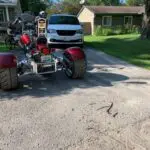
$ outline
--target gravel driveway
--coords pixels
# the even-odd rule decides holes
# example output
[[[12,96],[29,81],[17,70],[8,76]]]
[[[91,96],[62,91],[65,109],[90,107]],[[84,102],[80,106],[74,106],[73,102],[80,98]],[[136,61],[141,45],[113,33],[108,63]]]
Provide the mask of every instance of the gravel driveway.
[[[150,148],[150,71],[145,70],[126,63],[100,52],[87,48],[86,52],[88,59],[88,72],[83,80],[70,80],[61,72],[48,76],[25,75],[20,78],[21,86],[17,91],[5,92],[0,91],[0,150],[149,150]]]

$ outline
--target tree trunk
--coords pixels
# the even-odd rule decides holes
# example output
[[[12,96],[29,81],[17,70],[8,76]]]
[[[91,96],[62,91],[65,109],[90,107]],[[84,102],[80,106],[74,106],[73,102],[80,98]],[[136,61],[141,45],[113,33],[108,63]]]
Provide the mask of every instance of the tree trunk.
[[[143,18],[142,29],[141,37],[142,39],[146,39],[150,38],[150,0],[145,0],[145,13]]]

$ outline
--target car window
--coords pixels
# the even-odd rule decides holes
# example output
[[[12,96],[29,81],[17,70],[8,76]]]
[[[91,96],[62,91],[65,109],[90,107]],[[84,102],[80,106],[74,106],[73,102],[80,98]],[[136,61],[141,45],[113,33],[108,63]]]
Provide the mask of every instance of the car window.
[[[49,20],[49,24],[62,24],[75,25],[79,25],[79,22],[77,18],[73,16],[51,16]]]

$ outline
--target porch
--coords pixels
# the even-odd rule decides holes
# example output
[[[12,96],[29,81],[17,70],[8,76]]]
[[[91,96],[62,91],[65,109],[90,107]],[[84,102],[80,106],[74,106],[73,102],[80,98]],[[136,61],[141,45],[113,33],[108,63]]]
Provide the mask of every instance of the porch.
[[[15,7],[10,6],[12,7],[8,6],[0,6],[0,31],[2,31],[6,30],[7,26],[7,23],[12,20],[14,19],[15,15]]]

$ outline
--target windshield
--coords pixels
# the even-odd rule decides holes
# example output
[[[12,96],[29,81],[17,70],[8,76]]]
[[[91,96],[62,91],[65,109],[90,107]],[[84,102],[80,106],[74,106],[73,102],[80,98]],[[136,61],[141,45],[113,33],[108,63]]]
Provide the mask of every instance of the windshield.
[[[62,24],[75,25],[79,25],[79,22],[77,18],[73,16],[51,16],[49,20],[49,24]]]

